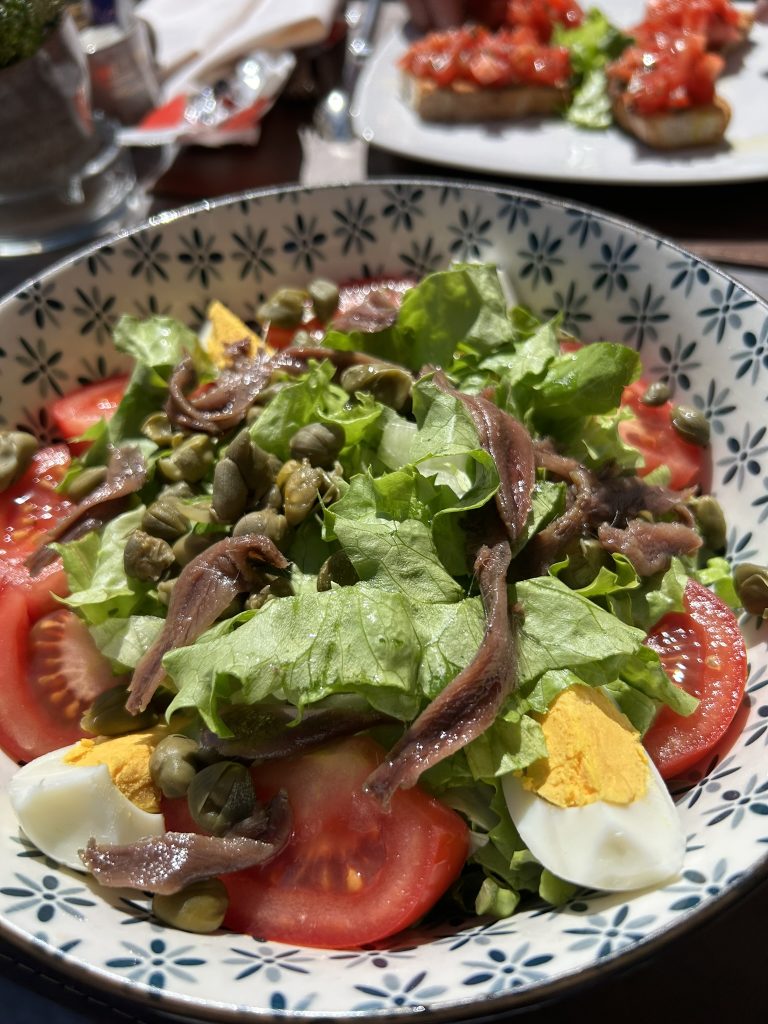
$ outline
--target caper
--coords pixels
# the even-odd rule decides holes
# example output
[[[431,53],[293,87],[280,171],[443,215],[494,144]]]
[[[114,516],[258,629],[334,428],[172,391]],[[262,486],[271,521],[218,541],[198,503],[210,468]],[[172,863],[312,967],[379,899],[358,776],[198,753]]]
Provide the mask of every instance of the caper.
[[[146,533],[171,543],[190,529],[190,521],[182,511],[177,500],[169,496],[162,495],[149,505],[142,516],[141,527]]]
[[[706,447],[710,440],[710,424],[705,415],[697,410],[687,406],[677,406],[673,411],[671,417],[672,426],[685,441],[700,447]]]
[[[123,559],[124,570],[127,576],[146,582],[158,582],[175,561],[174,554],[169,544],[163,539],[152,536],[140,529],[136,529],[128,536],[124,550]]]
[[[232,459],[224,456],[216,465],[214,473],[212,497],[212,506],[217,518],[220,522],[229,523],[235,522],[244,512],[248,498],[248,488],[238,467]]]
[[[208,934],[214,932],[221,926],[227,910],[229,898],[226,887],[220,879],[212,878],[192,883],[176,893],[166,895],[154,894],[152,904],[152,911],[156,918],[166,924],[185,931],[201,934]]]
[[[194,498],[195,494],[193,488],[184,480],[173,483],[168,483],[162,486],[158,496],[160,498],[175,498],[183,500]]]
[[[249,609],[259,609],[271,598],[277,598],[294,596],[294,591],[290,580],[284,577],[275,577],[262,587],[256,592],[251,594],[245,603],[245,607]]]
[[[301,461],[294,459],[289,459],[280,466],[275,476],[275,482],[278,487],[283,490],[286,482],[293,472],[301,467]]]
[[[283,506],[283,496],[280,488],[275,482],[268,490],[259,502],[259,509],[265,510],[270,509],[277,511],[281,510]]]
[[[125,707],[128,696],[128,690],[125,684],[121,683],[101,693],[82,717],[80,724],[83,731],[96,735],[115,736],[138,731],[156,724],[158,716],[151,706],[144,711],[135,715],[128,712]]]
[[[249,772],[244,765],[230,761],[221,761],[208,766],[197,773],[189,785],[187,796],[189,809],[196,823],[203,829],[216,835],[222,835],[237,823],[248,817],[253,811],[255,804],[255,796]]]
[[[94,466],[83,470],[74,477],[68,485],[66,491],[67,495],[72,501],[79,502],[88,495],[106,479],[107,474],[107,470],[105,466]]]
[[[341,385],[348,394],[352,395],[358,392],[368,392],[379,401],[398,411],[402,409],[410,399],[413,379],[407,371],[398,367],[391,367],[381,364],[364,364],[348,367],[342,374],[340,380]]]
[[[274,481],[273,464],[271,458],[262,448],[251,439],[249,431],[245,428],[235,437],[226,450],[226,456],[236,464],[248,489],[254,500],[260,499]]]
[[[332,467],[345,442],[345,434],[343,429],[336,424],[325,424],[318,422],[313,422],[297,430],[290,439],[289,444],[292,457],[298,460],[306,459],[313,466],[324,468]]]
[[[158,460],[157,467],[161,474],[167,479],[173,482],[183,480],[189,483],[197,482],[206,476],[215,460],[213,445],[211,439],[206,435],[199,434],[187,437],[175,448],[169,456]]]
[[[331,590],[334,583],[340,586],[352,586],[360,580],[357,572],[345,551],[339,550],[329,556],[320,568],[317,579],[317,591],[322,592]]]
[[[197,771],[196,755],[198,750],[198,745],[195,740],[183,735],[173,734],[162,739],[155,747],[150,757],[149,766],[151,776],[154,783],[167,798],[173,799],[185,796],[191,782]]]
[[[316,279],[311,282],[308,288],[309,296],[311,300],[316,317],[323,323],[331,319],[338,307],[339,297],[339,287],[334,283],[324,279]]]
[[[642,403],[648,406],[660,406],[670,399],[671,394],[671,390],[668,384],[663,381],[655,381],[648,386],[641,399]]]
[[[726,550],[727,532],[725,516],[718,501],[711,494],[692,498],[689,502],[705,545],[712,551],[719,552]]]
[[[237,537],[252,533],[267,536],[280,550],[288,538],[288,523],[285,516],[269,508],[248,513],[237,522],[233,530],[233,536]]]
[[[155,412],[145,419],[140,429],[142,434],[147,437],[161,448],[167,448],[172,446],[177,435],[173,428],[167,415],[162,412]]]
[[[304,463],[292,472],[285,482],[283,490],[284,500],[284,513],[289,526],[296,526],[307,518],[319,497],[319,489],[327,478],[321,469]]]
[[[32,457],[38,449],[38,442],[32,435],[23,431],[2,431],[0,435],[0,491],[4,491],[24,472]]]
[[[174,557],[177,563],[183,567],[214,543],[217,539],[215,535],[205,534],[190,533],[181,537],[173,544],[172,549]]]
[[[742,563],[734,567],[733,572],[734,583],[740,600],[744,609],[749,613],[768,618],[768,568],[751,563]]]
[[[297,326],[302,322],[305,304],[308,298],[306,291],[293,288],[281,288],[271,295],[259,308],[257,312],[257,320],[262,321],[268,321],[277,327],[289,329]]]
[[[169,604],[172,591],[179,577],[175,577],[159,582],[157,588],[157,594],[159,602],[167,607]]]

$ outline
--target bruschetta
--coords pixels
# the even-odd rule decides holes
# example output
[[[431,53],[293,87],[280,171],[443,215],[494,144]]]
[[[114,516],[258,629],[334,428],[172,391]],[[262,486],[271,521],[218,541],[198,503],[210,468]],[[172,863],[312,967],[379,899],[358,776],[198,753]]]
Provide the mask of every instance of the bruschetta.
[[[430,34],[411,46],[400,62],[405,99],[422,120],[455,123],[519,119],[527,116],[556,114],[568,104],[571,73],[570,61],[567,49],[543,45],[530,28],[493,31],[477,26],[465,26],[452,30]]]
[[[748,38],[754,19],[754,12],[736,9],[728,0],[649,0],[646,7],[645,18],[631,33],[641,41],[661,31],[677,34],[686,33],[703,36],[706,41],[707,49],[718,52],[725,52],[739,47]]]

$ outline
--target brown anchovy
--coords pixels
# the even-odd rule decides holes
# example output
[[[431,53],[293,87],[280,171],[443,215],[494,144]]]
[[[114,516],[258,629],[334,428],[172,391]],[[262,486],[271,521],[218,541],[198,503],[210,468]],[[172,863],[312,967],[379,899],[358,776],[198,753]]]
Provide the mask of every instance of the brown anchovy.
[[[183,569],[171,593],[167,617],[160,635],[139,661],[132,676],[126,708],[132,715],[143,711],[163,678],[162,659],[168,651],[194,642],[217,618],[238,594],[249,590],[255,579],[255,571],[266,566],[279,570],[287,569],[289,563],[272,542],[264,535],[246,534],[237,538],[229,537],[214,544],[188,563]]]
[[[261,839],[235,834],[228,834],[220,837],[191,833],[167,832],[157,837],[148,837],[126,845],[106,844],[98,845],[93,837],[79,854],[84,865],[102,886],[118,888],[132,888],[163,895],[176,893],[197,881],[265,864],[282,851],[291,835],[292,817],[285,797],[278,797],[273,803],[268,817],[269,825]]]
[[[500,484],[495,500],[499,515],[514,548],[524,529],[532,507],[532,493],[535,482],[536,463],[533,444],[529,433],[521,423],[486,398],[465,394],[452,388],[444,374],[439,370],[433,377],[437,387],[461,400],[469,412],[479,436],[482,447],[491,454],[499,472]]]
[[[482,547],[477,555],[474,567],[485,610],[486,622],[483,640],[473,660],[427,707],[366,781],[365,787],[387,806],[397,788],[409,788],[415,784],[423,771],[462,748],[491,725],[514,684],[517,670],[517,616],[510,621],[506,577],[511,557],[509,542],[504,538],[491,547]]]
[[[248,410],[268,386],[274,373],[280,371],[290,374],[306,372],[308,360],[329,360],[338,371],[354,365],[367,364],[393,365],[359,352],[342,351],[318,346],[295,346],[272,355],[260,354],[254,357],[236,350],[232,361],[205,390],[196,395],[190,395],[199,381],[191,358],[188,354],[177,364],[170,379],[166,413],[172,424],[183,429],[217,435],[230,431],[242,422]]]
[[[702,538],[694,529],[679,522],[650,522],[640,519],[632,519],[623,530],[604,523],[598,529],[598,541],[606,551],[624,553],[640,576],[650,576],[668,569],[673,556],[692,555],[702,544]]]
[[[33,577],[57,557],[49,547],[50,543],[71,541],[101,527],[123,509],[123,499],[141,489],[146,480],[147,472],[144,458],[139,449],[133,446],[112,449],[107,467],[107,474],[105,480],[71,509],[69,513],[45,537],[41,546],[26,562]]]

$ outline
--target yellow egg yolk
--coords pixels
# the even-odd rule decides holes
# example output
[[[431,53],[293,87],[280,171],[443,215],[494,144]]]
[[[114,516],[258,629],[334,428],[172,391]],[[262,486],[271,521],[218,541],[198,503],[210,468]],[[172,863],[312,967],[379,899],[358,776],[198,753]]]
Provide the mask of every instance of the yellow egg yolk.
[[[229,346],[247,339],[250,346],[250,355],[254,357],[259,349],[268,351],[261,337],[253,331],[229,309],[217,300],[210,302],[207,312],[210,330],[205,342],[210,357],[215,364],[221,367],[227,366],[231,361],[231,354],[228,350]]]
[[[632,803],[646,794],[649,775],[647,756],[631,723],[600,690],[584,685],[575,685],[562,692],[555,700],[541,722],[549,756],[530,765],[522,776],[522,785],[558,807],[576,807],[599,801],[623,805]]]
[[[84,739],[75,744],[63,759],[66,764],[85,766],[105,764],[116,787],[133,803],[144,811],[157,814],[160,810],[160,792],[152,781],[149,766],[149,760],[155,746],[167,732],[162,728],[116,737],[102,737]]]

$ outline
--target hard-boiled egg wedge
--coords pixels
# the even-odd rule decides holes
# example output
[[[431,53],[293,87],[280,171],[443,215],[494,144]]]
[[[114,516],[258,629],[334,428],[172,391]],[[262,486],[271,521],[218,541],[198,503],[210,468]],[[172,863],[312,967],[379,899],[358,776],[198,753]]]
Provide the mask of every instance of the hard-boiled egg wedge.
[[[208,305],[207,318],[200,331],[200,339],[211,359],[217,366],[224,367],[232,362],[232,354],[228,347],[248,341],[250,355],[255,356],[260,349],[268,353],[271,351],[264,343],[260,335],[249,329],[245,323],[219,301],[215,300]]]
[[[664,784],[628,721],[601,691],[577,684],[559,695],[542,721],[549,757],[532,765],[525,773],[506,775],[502,784],[510,815],[524,843],[545,868],[562,879],[586,887],[614,892],[638,889],[664,882],[680,870],[685,848],[685,839],[676,809]]]
[[[28,763],[12,777],[9,787],[10,801],[22,829],[32,843],[44,853],[61,864],[77,870],[85,870],[78,854],[92,836],[99,843],[127,844],[144,837],[161,835],[165,829],[157,795],[149,771],[149,757],[157,737],[154,733],[138,733],[110,739],[88,740],[46,754]]]

